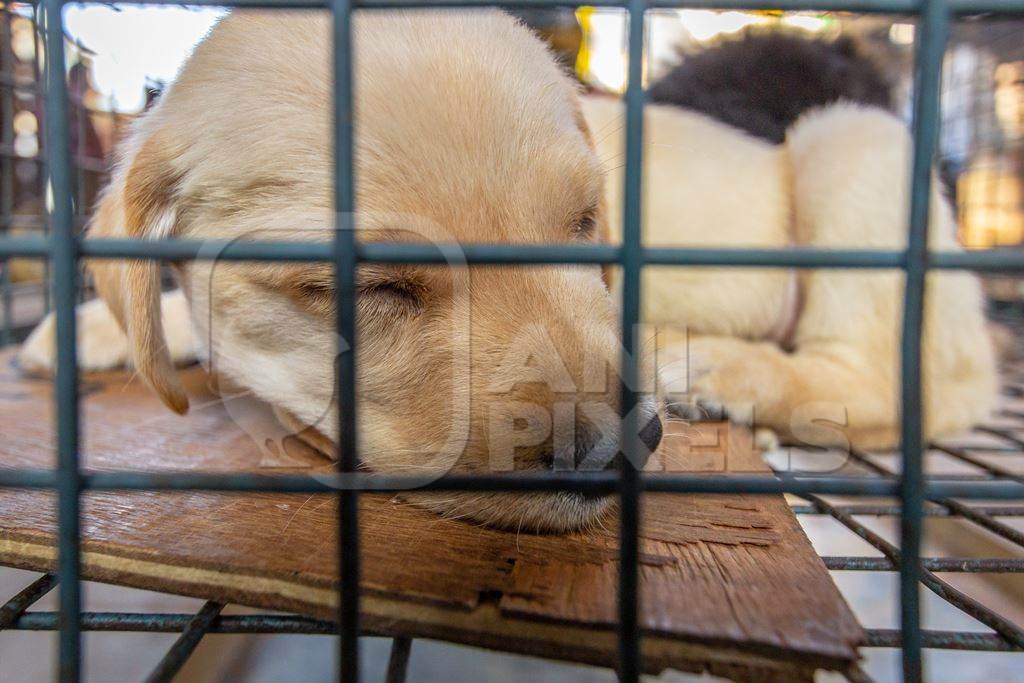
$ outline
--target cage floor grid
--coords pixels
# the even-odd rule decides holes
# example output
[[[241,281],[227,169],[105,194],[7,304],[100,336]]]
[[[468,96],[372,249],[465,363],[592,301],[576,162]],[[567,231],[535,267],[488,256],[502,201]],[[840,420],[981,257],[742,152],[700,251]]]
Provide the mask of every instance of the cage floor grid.
[[[1010,653],[1017,658],[1024,655],[1024,500],[989,501],[936,498],[925,503],[922,591],[931,606],[925,613],[923,646],[932,652],[956,653],[956,657],[943,657],[943,672],[935,672],[936,680],[982,680],[987,663],[991,668],[989,680],[1021,680],[1020,665],[1002,667],[971,653]],[[868,658],[881,650],[901,647],[901,631],[890,621],[899,597],[894,592],[882,603],[871,592],[886,592],[884,574],[894,577],[900,566],[899,539],[900,507],[898,499],[831,496],[788,496],[791,506],[816,541],[816,547],[835,578],[851,578],[839,584],[866,629]],[[1024,481],[1024,359],[1005,363],[1002,369],[1003,389],[999,410],[989,422],[962,436],[933,443],[923,459],[927,479],[974,481]],[[833,473],[848,476],[887,477],[901,472],[900,453],[832,452],[801,449],[781,449],[766,456],[774,471],[790,473]]]

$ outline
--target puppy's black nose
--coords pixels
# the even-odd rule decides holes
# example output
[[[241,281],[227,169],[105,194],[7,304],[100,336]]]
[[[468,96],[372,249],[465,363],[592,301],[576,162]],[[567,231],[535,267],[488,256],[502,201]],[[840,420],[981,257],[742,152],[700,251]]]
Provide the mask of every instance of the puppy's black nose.
[[[611,465],[612,458],[604,455],[598,450],[602,444],[602,433],[587,422],[581,421],[577,423],[575,439],[575,447],[573,469],[578,470],[598,470],[606,468]],[[610,454],[614,456],[614,451]]]
[[[597,429],[585,424],[578,424],[575,443],[574,469],[579,471],[617,469],[621,468],[623,461],[622,453],[618,449],[618,441],[609,443]],[[663,437],[662,421],[655,414],[641,429],[638,436],[648,452],[641,451],[637,455],[636,467],[641,470],[650,456],[658,447]]]
[[[596,471],[621,468],[624,460],[620,448],[618,433],[605,434],[584,418],[576,421],[573,444],[567,448],[556,446],[545,455],[548,463],[555,471]],[[655,414],[643,425],[638,434],[639,439],[643,446],[636,455],[634,464],[637,469],[642,469],[650,456],[658,447],[663,437],[663,426],[659,417]]]
[[[658,447],[663,437],[663,427],[659,416],[654,415],[641,430],[639,434],[640,440],[648,449],[652,454]]]
[[[607,436],[585,419],[579,419],[575,425],[574,442],[567,447],[555,445],[554,450],[547,455],[546,459],[551,468],[557,471],[598,471],[616,466],[620,458],[618,454],[618,442],[615,435]]]
[[[638,470],[643,469],[650,457],[658,447],[663,437],[663,429],[661,419],[655,414],[640,430],[638,435],[641,442],[646,449],[642,448],[635,454],[634,465]],[[621,467],[623,460],[621,453],[616,460],[615,464],[616,468]]]

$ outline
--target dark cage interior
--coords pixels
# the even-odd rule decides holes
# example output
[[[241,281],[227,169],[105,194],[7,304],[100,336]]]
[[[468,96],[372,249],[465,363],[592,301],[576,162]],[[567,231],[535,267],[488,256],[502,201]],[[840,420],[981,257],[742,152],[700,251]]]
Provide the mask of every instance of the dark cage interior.
[[[640,315],[639,273],[649,264],[814,268],[902,268],[906,274],[901,355],[902,448],[896,453],[850,452],[847,458],[789,448],[767,456],[777,476],[661,477],[626,467],[614,474],[534,477],[495,475],[442,478],[437,488],[462,491],[597,490],[617,493],[620,510],[616,673],[624,681],[638,680],[644,669],[637,605],[640,582],[639,511],[646,491],[682,493],[784,493],[858,617],[899,609],[897,621],[866,622],[865,665],[844,672],[849,680],[865,682],[881,671],[910,682],[938,676],[940,666],[949,680],[1019,678],[1024,660],[1024,365],[1018,346],[1024,331],[1024,21],[1024,0],[857,0],[693,3],[640,1],[598,3],[624,9],[626,130],[624,239],[620,247],[461,246],[468,263],[616,263],[622,270],[623,377],[636,377],[633,328]],[[863,40],[883,43],[895,93],[893,105],[914,125],[910,244],[905,251],[820,250],[648,249],[641,243],[640,218],[646,17],[660,10],[707,7],[768,13],[821,10],[855,30]],[[339,635],[337,675],[348,682],[385,665],[359,653],[360,619],[359,495],[375,484],[351,475],[360,465],[354,429],[342,429],[337,518],[340,574],[337,623],[288,614],[221,613],[225,605],[209,602],[194,612],[83,611],[81,571],[82,497],[91,489],[323,491],[323,480],[302,476],[255,479],[229,473],[211,476],[166,472],[144,478],[132,472],[83,472],[80,465],[79,402],[74,305],[89,295],[79,260],[90,257],[168,260],[203,256],[202,245],[188,242],[77,239],[109,171],[111,151],[131,121],[93,87],[89,46],[77,44],[65,31],[61,0],[37,4],[0,2],[0,346],[18,344],[51,309],[56,312],[58,346],[55,397],[56,470],[0,469],[0,487],[55,490],[60,531],[56,571],[28,580],[0,609],[0,631],[59,631],[57,677],[65,682],[82,679],[83,631],[176,633],[148,680],[171,680],[207,641],[207,634],[278,634]],[[961,439],[925,445],[922,434],[920,341],[926,274],[931,269],[969,269],[983,274],[991,312],[1006,347],[1001,408],[992,420]],[[435,248],[356,248],[351,231],[339,230],[336,244],[259,245],[227,245],[217,257],[230,260],[297,260],[329,262],[336,266],[339,335],[353,340],[354,275],[358,262],[443,261]],[[252,1],[241,5],[328,8],[334,17],[336,207],[341,215],[352,209],[352,131],[348,123],[354,97],[349,70],[352,11],[395,7],[491,5],[477,2],[384,1],[317,3],[306,0]],[[928,254],[927,203],[933,158],[957,209],[963,254]],[[571,12],[546,12],[560,3],[532,0],[513,4],[552,41],[569,69],[582,36]],[[340,425],[355,425],[354,352],[339,354]],[[387,680],[403,680],[418,647],[400,636],[390,643]],[[592,670],[555,669],[558,675],[595,676]],[[0,660],[0,678],[22,665]],[[1000,653],[1013,659],[992,663],[979,653]],[[0,585],[25,573],[0,570]],[[630,408],[637,396],[625,389],[622,404]],[[459,658],[427,644],[432,656]],[[466,666],[493,666],[467,655]],[[892,603],[878,604],[878,591],[892,595]]]

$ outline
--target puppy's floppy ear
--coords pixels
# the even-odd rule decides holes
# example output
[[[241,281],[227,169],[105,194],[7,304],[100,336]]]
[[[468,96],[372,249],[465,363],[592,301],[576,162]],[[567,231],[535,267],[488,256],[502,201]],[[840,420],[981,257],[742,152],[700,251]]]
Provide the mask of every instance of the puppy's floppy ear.
[[[160,262],[149,260],[109,260],[90,263],[97,289],[126,333],[135,368],[169,408],[180,414],[188,410],[188,399],[173,366],[167,346],[160,311]],[[181,174],[175,172],[171,164],[173,148],[164,142],[165,137],[158,132],[148,137],[127,162],[98,205],[89,230],[89,236],[143,239],[155,239],[171,236],[175,221],[175,198]]]

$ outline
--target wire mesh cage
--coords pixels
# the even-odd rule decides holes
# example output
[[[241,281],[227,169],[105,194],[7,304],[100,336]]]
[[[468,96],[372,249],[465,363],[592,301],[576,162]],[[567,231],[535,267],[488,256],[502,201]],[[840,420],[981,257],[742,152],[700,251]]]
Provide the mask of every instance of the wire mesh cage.
[[[990,275],[1018,275],[1024,268],[1022,215],[1024,146],[1020,25],[1003,18],[1024,11],[1020,0],[882,0],[694,2],[636,0],[595,4],[625,9],[627,36],[625,200],[623,244],[578,246],[458,245],[468,264],[615,264],[622,269],[622,371],[625,387],[635,386],[641,271],[649,265],[714,265],[738,267],[900,269],[906,271],[901,352],[901,450],[889,457],[854,450],[842,470],[821,474],[778,462],[777,477],[648,475],[627,466],[616,474],[449,475],[429,485],[432,490],[487,491],[584,491],[617,494],[621,511],[617,673],[622,680],[637,680],[642,670],[638,617],[638,515],[644,491],[786,493],[798,515],[828,517],[866,541],[875,552],[862,556],[824,556],[826,566],[833,571],[899,572],[900,628],[868,630],[867,647],[900,649],[903,680],[924,680],[924,649],[1024,652],[1024,628],[959,588],[949,575],[1013,575],[1024,571],[1024,557],[931,557],[921,550],[927,519],[963,519],[1021,550],[1024,536],[1012,523],[1024,515],[1024,486],[1018,458],[1024,447],[1024,367],[1009,365],[1004,376],[1006,405],[996,421],[980,428],[987,444],[923,443],[920,344],[926,275],[932,269],[967,269]],[[91,106],[82,52],[63,32],[62,0],[32,6],[3,4],[0,26],[0,245],[3,344],[18,342],[53,302],[58,332],[56,391],[57,470],[0,470],[0,486],[54,489],[58,493],[59,556],[57,573],[40,577],[0,608],[0,629],[59,630],[60,680],[80,680],[82,630],[180,632],[149,680],[170,680],[207,633],[274,633],[339,634],[340,680],[359,680],[359,494],[386,485],[399,491],[410,483],[397,475],[371,479],[358,471],[355,383],[355,274],[358,263],[444,263],[445,253],[433,246],[357,243],[350,226],[339,224],[334,243],[227,243],[215,246],[186,241],[80,240],[77,235],[107,173],[106,151],[126,120]],[[906,43],[913,51],[913,85],[906,88],[914,141],[909,243],[903,251],[650,248],[640,239],[646,12],[677,7],[803,10],[899,14],[914,29]],[[84,294],[78,263],[84,257],[164,260],[206,258],[215,251],[218,259],[315,261],[335,264],[338,334],[350,347],[339,355],[337,381],[342,456],[334,479],[287,476],[82,471],[79,461],[79,385],[74,307]],[[220,616],[223,605],[208,602],[196,615],[81,612],[81,494],[105,489],[337,492],[340,588],[337,624],[292,615]],[[471,7],[494,3],[388,0],[318,3],[307,0],[248,1],[227,5],[328,8],[333,18],[335,208],[341,224],[354,213],[352,102],[352,11],[426,6]],[[950,172],[965,244],[998,249],[934,254],[927,249],[929,192],[936,151]],[[986,631],[941,631],[922,628],[921,587],[988,627]],[[411,648],[408,639],[394,640],[390,680],[401,680]],[[625,434],[636,434],[635,393],[626,387],[622,394]],[[58,612],[32,612],[27,609],[54,587],[61,594]],[[898,520],[897,538],[888,538],[864,521],[866,517]],[[964,467],[955,474],[930,469],[939,456]],[[993,279],[1012,309],[1015,279],[1008,287]],[[561,3],[526,0],[499,5],[550,7]],[[621,449],[629,455],[640,445],[626,437]],[[105,143],[94,122],[106,117]],[[869,679],[857,668],[848,674],[853,681]]]

